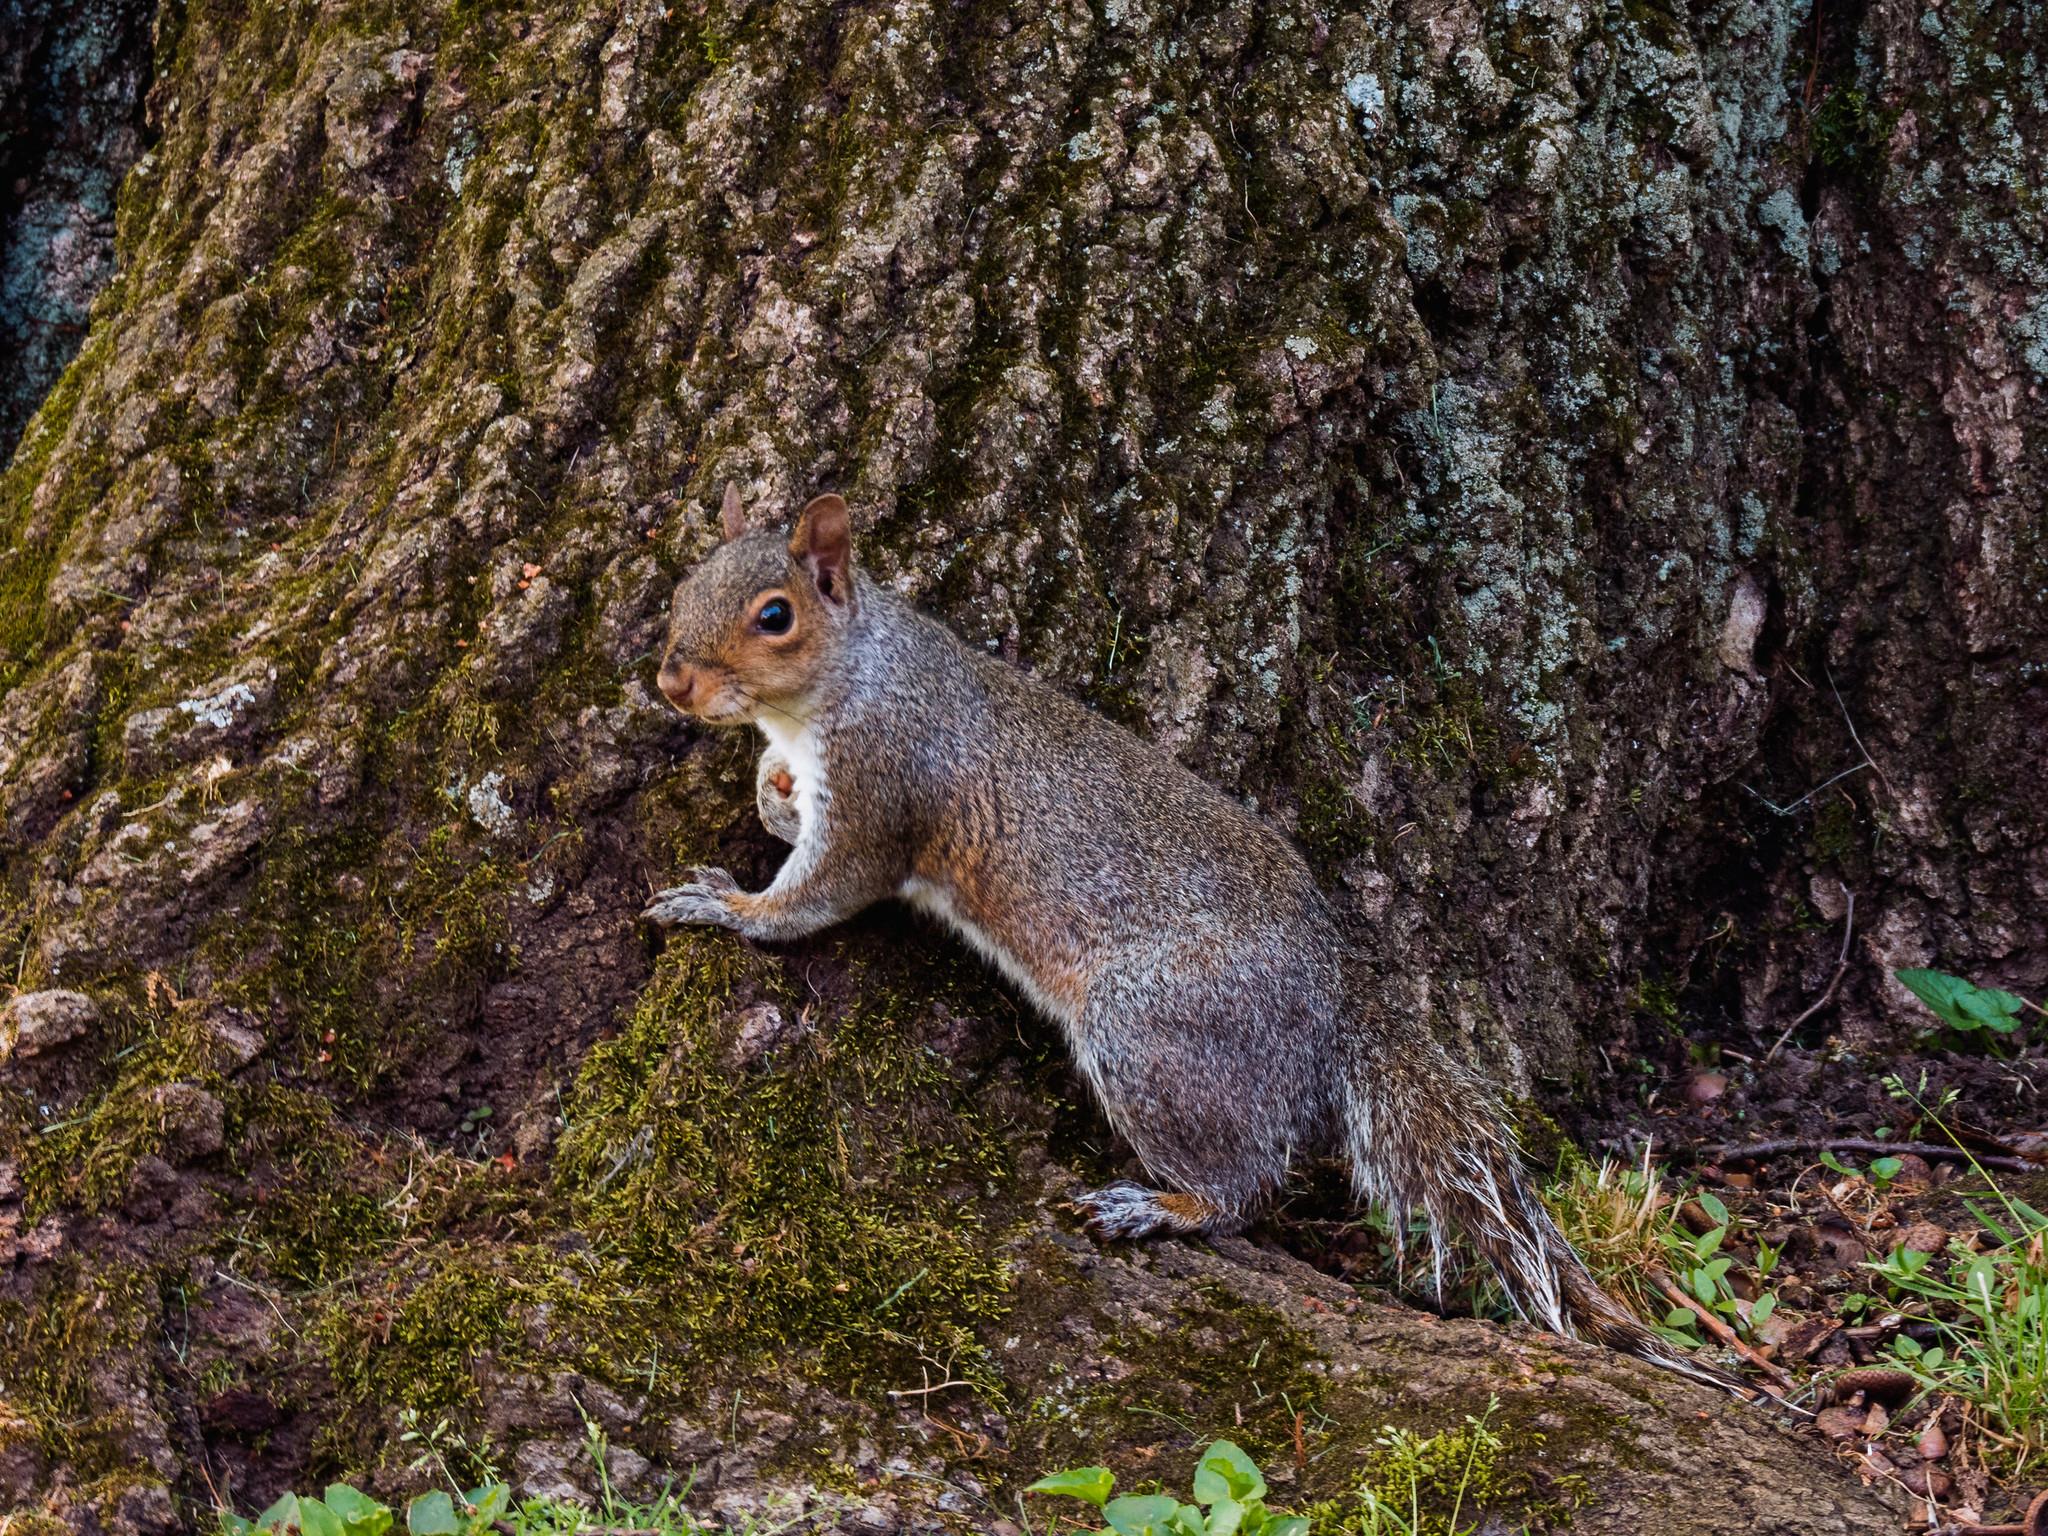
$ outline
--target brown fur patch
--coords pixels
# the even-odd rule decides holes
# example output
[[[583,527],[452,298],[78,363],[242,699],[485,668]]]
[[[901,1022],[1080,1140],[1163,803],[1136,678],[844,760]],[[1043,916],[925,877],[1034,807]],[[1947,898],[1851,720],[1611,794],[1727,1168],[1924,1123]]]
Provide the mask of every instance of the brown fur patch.
[[[1027,970],[1039,991],[1071,1017],[1079,1014],[1085,1002],[1091,973],[1086,963],[1088,952],[1084,937],[1054,918],[1052,909],[1016,887],[989,840],[993,835],[972,814],[960,816],[960,827],[932,840],[916,862],[917,873],[934,885],[950,892],[958,914],[994,941]]]
[[[1217,1208],[1200,1196],[1178,1193],[1161,1193],[1156,1196],[1156,1203],[1162,1211],[1177,1221],[1191,1227],[1199,1226],[1214,1218],[1218,1213]]]

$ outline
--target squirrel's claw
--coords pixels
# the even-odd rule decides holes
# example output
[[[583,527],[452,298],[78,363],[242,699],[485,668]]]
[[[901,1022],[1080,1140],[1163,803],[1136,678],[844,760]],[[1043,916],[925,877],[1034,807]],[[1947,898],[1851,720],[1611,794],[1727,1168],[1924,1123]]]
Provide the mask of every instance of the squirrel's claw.
[[[660,891],[642,914],[643,918],[665,927],[689,924],[704,924],[727,927],[734,926],[734,917],[729,898],[740,891],[737,883],[727,871],[717,868],[701,867],[687,870],[685,883]]]

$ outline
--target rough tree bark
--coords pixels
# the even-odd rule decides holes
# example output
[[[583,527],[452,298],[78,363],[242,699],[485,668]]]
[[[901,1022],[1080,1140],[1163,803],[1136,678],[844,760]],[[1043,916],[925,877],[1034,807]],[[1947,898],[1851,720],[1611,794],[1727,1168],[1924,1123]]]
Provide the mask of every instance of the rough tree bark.
[[[1128,721],[1292,830],[1359,922],[1410,1010],[1552,1112],[1604,1095],[1673,989],[1757,1032],[1797,1013],[1833,970],[1844,887],[1858,893],[1856,963],[1831,1028],[1867,1048],[1901,1027],[1887,965],[1931,959],[2038,995],[2048,978],[2042,446],[2048,305],[2037,161],[2048,141],[2039,5],[1481,4],[1057,5],[576,2],[521,19],[451,0],[322,5],[193,0],[158,12],[150,148],[120,192],[117,274],[0,484],[0,931],[13,985],[0,1146],[0,1501],[75,1529],[173,1530],[220,1487],[247,1503],[337,1468],[404,1486],[406,1413],[442,1416],[530,1487],[577,1481],[578,1407],[611,1431],[628,1482],[701,1468],[706,1501],[731,1513],[786,1492],[850,1529],[985,1528],[1012,1487],[1065,1458],[1183,1471],[1196,1431],[1230,1430],[1320,1498],[1357,1484],[1383,1422],[1442,1428],[1501,1394],[1508,1502],[1601,1529],[1848,1531],[1893,1518],[1852,1481],[1741,1410],[1527,1333],[1366,1308],[1297,1263],[1244,1247],[1104,1255],[1072,1237],[1061,1193],[1114,1161],[1045,1032],[944,942],[887,913],[787,955],[640,929],[641,895],[687,856],[767,873],[742,744],[693,735],[649,687],[667,591],[712,538],[725,479],[771,510],[829,483],[848,492],[871,566],[971,635]]]
[[[0,456],[11,452],[21,430],[79,345],[94,297],[106,281],[113,263],[115,197],[120,181],[142,151],[141,96],[148,77],[152,7],[137,0],[89,0],[85,3],[10,0],[0,7]]]

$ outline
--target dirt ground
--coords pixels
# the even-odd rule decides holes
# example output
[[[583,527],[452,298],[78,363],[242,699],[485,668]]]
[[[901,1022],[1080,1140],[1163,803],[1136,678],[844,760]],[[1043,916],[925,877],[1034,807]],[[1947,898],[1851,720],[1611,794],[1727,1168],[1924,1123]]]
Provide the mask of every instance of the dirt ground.
[[[1730,1281],[1747,1304],[1763,1293],[1754,1274],[1760,1243],[1779,1253],[1767,1285],[1776,1309],[1753,1333],[1755,1355],[1788,1373],[1783,1395],[1813,1414],[1800,1430],[1818,1455],[1841,1458],[1867,1483],[1890,1485],[1929,1526],[2020,1520],[2048,1469],[2021,1464],[1964,1403],[1921,1387],[1897,1367],[1896,1339],[1932,1346],[1944,1339],[1927,1304],[1891,1296],[1866,1266],[1903,1246],[1939,1254],[1952,1242],[1989,1247],[1982,1216],[2000,1209],[1994,1190],[2038,1208],[2048,1204],[2048,1047],[2024,1030],[1993,1041],[1932,1039],[1893,1058],[1860,1057],[1831,1041],[1769,1053],[1773,1040],[1673,1041],[1667,1058],[1625,1079],[1641,1086],[1632,1097],[1615,1092],[1571,1130],[1580,1149],[1625,1166],[1661,1168],[1680,1229],[1700,1235],[1722,1224],[1697,1196],[1719,1201],[1730,1221],[1720,1251],[1735,1260]],[[1388,1244],[1341,1211],[1341,1184],[1333,1179],[1304,1189],[1270,1225],[1267,1236],[1325,1270],[1364,1283],[1387,1278]],[[1766,1367],[1741,1363],[1710,1340],[1707,1349],[1767,1385]],[[1872,1163],[1890,1155],[1900,1166],[1886,1177],[1873,1177]],[[1924,1112],[1951,1100],[1938,1119]]]

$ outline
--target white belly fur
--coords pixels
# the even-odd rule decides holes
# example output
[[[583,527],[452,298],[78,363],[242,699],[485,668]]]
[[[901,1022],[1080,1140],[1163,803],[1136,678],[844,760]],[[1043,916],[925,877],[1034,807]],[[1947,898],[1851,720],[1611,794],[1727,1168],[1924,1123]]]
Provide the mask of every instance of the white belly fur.
[[[800,839],[807,839],[829,795],[823,764],[817,750],[815,739],[808,727],[794,729],[786,719],[763,715],[755,721],[770,746],[786,760],[793,784],[792,799],[800,821]]]

